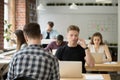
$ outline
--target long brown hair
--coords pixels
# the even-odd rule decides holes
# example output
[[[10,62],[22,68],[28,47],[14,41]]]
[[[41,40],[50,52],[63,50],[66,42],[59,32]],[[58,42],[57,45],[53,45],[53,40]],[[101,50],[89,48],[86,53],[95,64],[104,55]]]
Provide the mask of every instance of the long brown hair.
[[[20,50],[22,44],[26,43],[23,33],[23,31],[21,30],[17,30],[14,32],[17,38],[17,48],[16,49],[17,51]]]
[[[101,39],[100,45],[104,45],[103,40],[102,34],[99,32],[95,32],[97,33],[94,33],[91,39],[91,44],[94,44],[93,39],[93,38],[97,36],[98,37]]]

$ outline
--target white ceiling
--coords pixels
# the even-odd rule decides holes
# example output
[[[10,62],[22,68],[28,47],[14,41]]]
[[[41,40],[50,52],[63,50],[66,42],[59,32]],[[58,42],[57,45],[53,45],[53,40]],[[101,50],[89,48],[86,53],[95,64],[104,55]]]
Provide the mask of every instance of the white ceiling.
[[[91,3],[95,3],[97,1],[95,0],[37,0],[41,3],[52,3],[52,2],[57,3],[61,2],[62,4],[62,2],[65,3],[74,3],[72,2],[77,3],[87,3],[85,2]],[[113,3],[117,3],[119,1],[117,0],[112,0]]]

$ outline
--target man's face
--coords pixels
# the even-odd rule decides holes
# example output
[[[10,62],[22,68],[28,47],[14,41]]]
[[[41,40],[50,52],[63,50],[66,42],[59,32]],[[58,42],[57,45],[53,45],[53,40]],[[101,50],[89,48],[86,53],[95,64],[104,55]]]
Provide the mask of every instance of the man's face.
[[[77,44],[78,39],[79,35],[79,32],[75,30],[70,30],[69,32],[68,30],[67,36],[68,42],[72,43],[73,44]]]
[[[47,32],[50,32],[52,29],[52,27],[47,24]]]
[[[62,41],[56,40],[56,43],[59,47],[62,43]]]

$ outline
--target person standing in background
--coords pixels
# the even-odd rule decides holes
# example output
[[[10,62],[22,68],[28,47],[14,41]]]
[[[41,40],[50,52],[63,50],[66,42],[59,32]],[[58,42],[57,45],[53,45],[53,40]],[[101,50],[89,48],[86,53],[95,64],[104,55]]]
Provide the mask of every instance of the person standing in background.
[[[107,45],[103,43],[103,38],[101,33],[99,32],[97,32],[92,35],[90,44],[88,44],[88,46],[90,50],[91,53],[101,53],[105,54],[104,57],[104,61],[102,62],[111,62],[112,60],[111,55],[109,49]]]

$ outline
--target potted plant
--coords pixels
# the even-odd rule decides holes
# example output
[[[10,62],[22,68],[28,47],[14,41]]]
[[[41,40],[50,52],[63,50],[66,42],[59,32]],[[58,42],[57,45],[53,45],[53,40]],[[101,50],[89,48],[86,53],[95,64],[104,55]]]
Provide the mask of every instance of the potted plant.
[[[6,49],[10,48],[10,43],[12,31],[10,29],[12,25],[7,22],[7,20],[5,20],[4,23],[4,48]]]
[[[12,31],[10,29],[12,25],[10,23],[9,25],[6,19],[4,22],[5,27],[4,30],[4,38],[8,43],[10,41],[11,37],[11,33]]]

